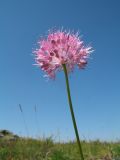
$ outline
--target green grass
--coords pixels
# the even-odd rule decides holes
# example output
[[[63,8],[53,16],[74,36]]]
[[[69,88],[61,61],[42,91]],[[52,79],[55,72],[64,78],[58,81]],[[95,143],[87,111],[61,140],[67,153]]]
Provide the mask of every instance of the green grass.
[[[0,160],[80,160],[80,158],[77,143],[73,142],[63,143],[56,143],[51,139],[53,138],[40,139],[38,140],[30,138],[18,138],[18,139],[14,141],[6,139],[0,139]],[[120,142],[113,143],[101,142],[98,140],[94,141],[88,141],[90,142],[83,141],[82,144],[85,160],[99,160],[101,159],[106,160],[110,160],[114,159],[116,160],[120,160]]]

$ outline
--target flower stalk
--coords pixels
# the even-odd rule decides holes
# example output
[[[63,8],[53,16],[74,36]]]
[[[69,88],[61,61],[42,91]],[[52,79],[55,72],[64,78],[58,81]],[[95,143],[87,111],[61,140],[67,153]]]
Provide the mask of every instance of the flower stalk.
[[[66,86],[68,98],[69,105],[72,119],[75,133],[78,145],[81,158],[81,160],[84,160],[83,151],[82,150],[81,141],[80,140],[78,131],[76,122],[74,113],[73,108],[71,97],[69,83],[68,75],[67,71],[66,66],[65,64],[61,65],[63,66],[64,74],[65,74]]]

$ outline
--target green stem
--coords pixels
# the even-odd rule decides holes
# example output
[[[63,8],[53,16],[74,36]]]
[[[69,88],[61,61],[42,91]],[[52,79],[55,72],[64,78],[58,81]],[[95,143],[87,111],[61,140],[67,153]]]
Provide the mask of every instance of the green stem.
[[[78,145],[81,157],[81,160],[84,160],[84,158],[81,144],[79,136],[76,122],[73,109],[71,97],[70,91],[69,82],[67,71],[66,66],[67,65],[63,64],[64,74],[65,72],[66,85],[68,98],[70,110],[72,118],[74,128],[75,132]]]

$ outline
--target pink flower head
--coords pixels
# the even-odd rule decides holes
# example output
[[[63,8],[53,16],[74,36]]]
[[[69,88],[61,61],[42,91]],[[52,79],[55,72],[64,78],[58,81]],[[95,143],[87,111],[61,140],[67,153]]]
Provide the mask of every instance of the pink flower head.
[[[49,78],[54,78],[57,70],[62,70],[63,68],[63,64],[66,64],[67,70],[69,72],[73,71],[75,65],[78,65],[79,68],[83,68],[86,66],[87,62],[87,58],[88,58],[90,53],[92,52],[91,47],[85,47],[83,41],[82,42],[78,34],[74,34],[69,32],[59,30],[54,32],[48,34],[48,35],[47,39],[43,39],[39,41],[39,46],[41,47],[35,51],[34,52],[36,56],[35,60],[36,60],[37,65],[44,71],[46,72],[47,76],[51,77]]]

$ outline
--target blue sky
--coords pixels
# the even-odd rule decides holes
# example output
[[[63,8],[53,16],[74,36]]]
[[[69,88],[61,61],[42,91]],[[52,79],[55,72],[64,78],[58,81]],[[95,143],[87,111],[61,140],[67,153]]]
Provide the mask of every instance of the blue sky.
[[[48,30],[54,27],[59,28],[63,27],[67,29],[78,31],[79,30],[82,37],[86,44],[91,44],[95,50],[90,59],[88,65],[85,70],[81,70],[75,69],[75,72],[69,75],[74,109],[79,130],[82,139],[94,139],[98,138],[102,140],[113,140],[120,139],[120,115],[120,63],[120,8],[119,10],[120,3],[119,1],[107,0],[59,0],[31,0],[27,1],[21,0],[16,1],[14,0],[9,1],[5,0],[1,0],[0,3],[0,81],[0,129],[7,129],[20,135],[27,135],[21,113],[18,106],[21,103],[24,113],[25,122],[30,136],[35,136],[42,135],[48,136],[52,134],[56,137],[65,140],[74,139],[75,137],[70,114],[69,109],[66,92],[64,75],[63,72],[58,73],[55,81],[51,80],[47,81],[43,77],[44,73],[34,65],[34,57],[32,54],[33,49],[37,48],[37,42],[40,36],[45,36]],[[35,113],[34,108],[35,104],[37,107],[37,116]]]

